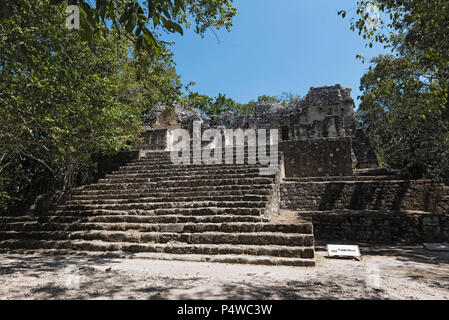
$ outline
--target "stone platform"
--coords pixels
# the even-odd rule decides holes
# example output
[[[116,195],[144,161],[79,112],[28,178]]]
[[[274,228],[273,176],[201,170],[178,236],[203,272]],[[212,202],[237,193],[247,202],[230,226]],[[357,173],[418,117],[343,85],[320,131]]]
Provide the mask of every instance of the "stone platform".
[[[199,261],[279,265],[302,266],[315,266],[313,228],[311,223],[270,222],[271,217],[279,211],[279,174],[260,176],[259,169],[264,166],[250,164],[181,166],[172,164],[169,152],[147,152],[144,157],[132,161],[93,184],[87,186],[72,194],[71,198],[53,209],[37,216],[20,216],[0,217],[0,247],[10,252],[14,251],[51,249],[102,252],[154,253],[166,256],[172,254],[174,259],[180,255]]]

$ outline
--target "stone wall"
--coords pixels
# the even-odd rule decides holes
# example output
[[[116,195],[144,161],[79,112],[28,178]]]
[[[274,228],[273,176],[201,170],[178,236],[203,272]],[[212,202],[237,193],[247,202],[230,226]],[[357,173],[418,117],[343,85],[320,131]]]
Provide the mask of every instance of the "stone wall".
[[[314,138],[339,137],[349,136],[355,124],[353,112],[354,102],[351,96],[351,89],[345,88],[339,85],[324,87],[312,87],[307,95],[294,105],[286,107],[279,104],[266,102],[258,103],[253,113],[236,117],[231,111],[208,117],[202,117],[198,110],[187,110],[176,104],[172,109],[159,105],[155,106],[150,112],[145,122],[148,129],[168,129],[183,128],[190,131],[193,121],[200,121],[204,129],[212,128],[245,129],[283,129],[286,134],[283,140],[294,140]]]
[[[375,210],[415,210],[426,211],[437,213],[449,214],[449,188],[441,183],[424,180],[411,181],[407,180],[394,181],[384,180],[386,181],[359,181],[309,182],[286,182],[281,184],[281,207],[285,209],[298,210],[318,210],[320,211],[338,209],[362,210],[366,209]]]
[[[258,103],[255,108],[254,113],[242,116],[236,116],[230,112],[226,112],[203,119],[203,128],[214,128],[225,127],[229,129],[279,129],[279,140],[294,140],[348,136],[353,128],[355,123],[353,114],[354,102],[351,96],[351,89],[344,88],[340,85],[325,87],[312,87],[309,92],[304,98],[294,105],[286,107],[279,104],[266,102]],[[282,129],[286,136],[282,137]]]
[[[175,105],[169,108],[165,105],[160,103],[153,107],[148,114],[145,120],[145,124],[148,129],[174,129],[182,127],[185,128],[191,126],[192,122],[201,120],[201,113],[198,109],[191,110],[183,108],[179,103],[175,103]]]
[[[352,136],[352,145],[354,154],[356,158],[357,165],[356,166],[357,169],[374,168],[378,168],[378,163],[376,155],[372,147],[368,138],[362,128],[358,128],[353,131]]]
[[[322,211],[320,212],[313,212],[299,215],[305,220],[313,222],[315,239],[319,241],[363,243],[390,244],[394,243],[413,244],[421,244],[425,242],[449,242],[449,215],[435,214],[426,214],[382,211],[356,211],[352,212],[338,211]]]
[[[104,178],[106,174],[119,170],[120,167],[134,160],[139,158],[139,151],[123,151],[119,153],[114,155],[95,154],[91,157],[96,166],[89,168],[89,184],[98,182],[99,179]]]
[[[283,152],[284,158],[284,167],[285,177],[309,177],[332,176],[352,176],[351,147],[351,139],[348,137],[340,138],[314,139],[305,140],[287,141],[280,142],[279,150]]]
[[[167,129],[170,136],[170,130],[179,128],[186,129],[191,135],[194,121],[201,123],[201,130],[213,129],[278,129],[279,141],[286,143],[294,142],[283,149],[287,165],[287,174],[292,177],[315,176],[350,175],[358,163],[358,168],[371,168],[377,166],[377,161],[374,153],[363,131],[355,129],[354,108],[354,102],[351,96],[351,89],[345,88],[338,84],[334,86],[312,87],[304,98],[292,105],[284,106],[274,103],[263,102],[257,104],[253,113],[245,115],[237,116],[231,112],[224,112],[218,115],[206,117],[197,110],[187,110],[178,104],[170,108],[160,105],[155,106],[150,112],[145,122],[148,129],[145,138],[152,150],[163,150],[163,132],[156,129]],[[351,148],[348,155],[347,149],[348,143]],[[348,138],[344,140],[333,140],[337,138]],[[333,143],[339,145],[334,148]]]
[[[146,150],[166,150],[167,146],[167,137],[168,129],[151,129],[153,130],[148,130],[142,135],[143,141],[143,146],[144,146]]]

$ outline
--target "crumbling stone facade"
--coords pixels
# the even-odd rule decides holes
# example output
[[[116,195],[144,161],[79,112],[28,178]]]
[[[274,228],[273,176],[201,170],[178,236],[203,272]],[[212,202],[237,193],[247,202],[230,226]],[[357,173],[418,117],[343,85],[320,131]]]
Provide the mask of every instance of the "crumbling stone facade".
[[[281,155],[282,180],[279,185],[279,198],[281,209],[293,210],[298,213],[298,218],[313,222],[315,238],[319,241],[348,241],[380,243],[415,243],[423,241],[449,241],[449,189],[442,184],[430,181],[409,181],[396,172],[378,168],[376,155],[363,129],[356,126],[354,115],[354,102],[351,96],[351,90],[338,85],[328,87],[312,87],[307,95],[300,101],[294,105],[287,107],[274,103],[259,103],[252,114],[241,116],[228,112],[209,117],[202,117],[198,111],[188,111],[177,105],[168,116],[164,106],[159,106],[151,113],[147,123],[146,144],[155,150],[167,150],[167,139],[172,128],[181,128],[191,131],[193,121],[201,121],[202,130],[213,128],[218,129],[278,129],[279,150]]]
[[[449,187],[437,182],[426,180],[367,180],[358,181],[299,181],[283,182],[281,189],[281,206],[285,209],[311,211],[350,210],[373,210],[396,211],[418,211],[431,212],[439,214],[449,214]]]
[[[148,129],[140,143],[136,143],[132,151],[113,156],[98,156],[92,183],[51,199],[41,198],[29,215],[21,217],[6,216],[0,218],[0,249],[63,249],[83,251],[139,252],[152,254],[183,255],[195,261],[301,266],[315,266],[315,241],[349,241],[378,243],[436,241],[449,241],[449,191],[447,186],[430,181],[410,181],[396,173],[378,169],[375,155],[363,131],[356,128],[353,113],[354,103],[350,96],[350,90],[337,85],[332,87],[311,88],[307,96],[295,105],[286,107],[271,103],[258,104],[253,114],[239,117],[226,113],[206,118],[196,110],[187,110],[178,105],[170,109],[160,105],[152,109],[146,122]],[[204,134],[206,129],[277,129],[279,143],[257,143],[258,151],[269,146],[270,156],[274,155],[276,162],[262,163],[260,154],[248,143],[229,157],[236,161],[238,151],[246,158],[241,162],[196,163],[199,153],[202,157],[211,150],[203,147],[211,141],[195,142],[198,121]],[[182,152],[189,163],[174,163],[171,146],[176,129],[184,129],[194,134],[189,143],[189,152]],[[288,213],[280,208],[292,210],[296,218],[292,221],[287,219]],[[223,140],[219,150],[227,153],[229,147]],[[259,163],[251,163],[257,155]]]
[[[434,243],[449,242],[449,215],[417,212],[376,210],[377,211],[359,210],[348,211],[338,210],[331,211],[320,211],[304,212],[300,214],[302,219],[313,223],[315,239],[320,242],[336,241],[340,242],[382,244],[421,244],[427,242]]]
[[[350,137],[340,137],[338,138],[330,138],[282,141],[279,148],[283,153],[284,158],[283,163],[285,177],[306,177],[329,176],[352,176],[353,172],[351,153],[351,141]]]
[[[235,116],[231,111],[209,117],[202,117],[198,110],[187,110],[178,105],[173,108],[169,109],[162,105],[155,107],[148,116],[146,123],[148,130],[145,135],[145,144],[150,146],[155,150],[166,150],[168,138],[172,129],[181,128],[191,131],[194,121],[199,121],[203,131],[211,128],[222,129],[278,129],[279,150],[284,154],[283,164],[286,168],[285,172],[287,177],[298,176],[345,176],[352,175],[352,168],[372,168],[377,166],[375,155],[362,129],[356,129],[353,111],[355,103],[351,97],[351,89],[345,88],[339,85],[328,87],[312,87],[307,95],[299,102],[291,106],[287,107],[274,103],[259,103],[252,114],[241,116]]]

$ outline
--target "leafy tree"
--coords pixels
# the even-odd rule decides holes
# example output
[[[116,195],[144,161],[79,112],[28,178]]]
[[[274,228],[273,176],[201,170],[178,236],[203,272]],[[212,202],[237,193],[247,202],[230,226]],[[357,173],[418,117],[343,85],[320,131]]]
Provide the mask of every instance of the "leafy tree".
[[[73,0],[69,1],[61,0],[50,0],[45,2],[55,5],[66,4],[78,5],[80,12],[80,18],[83,40],[92,41],[97,34],[105,34],[111,29],[121,32],[131,40],[137,50],[143,49],[159,53],[161,46],[159,39],[162,32],[183,34],[184,29],[194,25],[196,33],[203,35],[207,29],[225,27],[228,31],[232,25],[232,20],[237,10],[232,4],[233,0],[156,0],[148,1],[126,0]],[[12,16],[17,10],[24,11],[34,10],[34,0],[24,0],[20,1],[10,0],[4,0],[0,10],[0,18]],[[17,2],[21,3],[18,10]]]
[[[449,4],[445,1],[436,0],[428,1],[376,0],[374,1],[358,1],[356,11],[358,18],[351,20],[351,28],[368,41],[367,46],[372,47],[375,42],[383,43],[386,48],[390,48],[394,55],[380,56],[372,60],[373,66],[361,80],[362,102],[359,108],[358,116],[376,149],[382,163],[385,166],[406,171],[414,177],[429,177],[449,181],[449,163],[448,159],[449,141],[449,105],[448,101],[449,79],[449,19]],[[374,7],[380,12],[380,19],[374,23],[368,9]],[[346,17],[346,10],[338,12]]]
[[[236,11],[231,0],[160,0],[143,2],[130,0],[67,1],[51,0],[3,0],[0,9],[0,109],[2,116],[0,123],[0,210],[28,201],[38,194],[59,187],[67,189],[85,176],[93,153],[111,153],[128,148],[131,141],[136,140],[143,128],[141,121],[147,111],[158,102],[169,104],[180,98],[182,85],[166,43],[161,40],[164,33],[183,33],[183,29],[193,26],[198,34],[203,35],[210,28],[230,28]],[[67,15],[65,11],[69,4],[77,4],[81,14],[81,30],[67,30],[66,23]]]
[[[232,112],[236,115],[244,115],[253,113],[255,108],[258,103],[267,102],[272,102],[281,104],[284,106],[289,106],[301,100],[299,96],[291,93],[284,93],[279,96],[275,96],[263,95],[258,97],[257,102],[253,100],[245,104],[239,103],[223,94],[220,93],[217,97],[213,98],[206,95],[202,95],[197,92],[191,92],[184,98],[182,100],[187,107],[199,109],[204,115],[216,115],[225,112]]]
[[[301,101],[301,96],[297,94],[295,94],[291,92],[283,92],[278,98],[281,104],[285,106],[291,106]]]
[[[390,55],[378,57],[372,60],[374,67],[361,79],[362,101],[357,112],[357,116],[377,151],[380,162],[385,167],[403,170],[415,178],[427,177],[449,181],[449,125],[448,116],[443,116],[439,111],[434,111],[427,102],[434,98],[431,94],[427,94],[420,81],[416,81],[414,73],[402,67],[402,59]]]
[[[274,96],[264,95],[258,97],[257,102],[261,103],[262,102],[269,102],[280,103],[281,101],[278,97]]]
[[[210,97],[206,95],[203,95],[197,92],[189,92],[189,94],[182,100],[187,107],[192,109],[196,109],[200,110],[203,114],[208,115],[209,115],[209,111],[213,102],[213,98]]]
[[[271,102],[280,104],[286,107],[291,106],[296,103],[300,101],[300,96],[296,94],[289,92],[283,92],[281,95],[277,96],[262,95],[257,98],[257,101],[252,100],[246,104],[242,104],[239,109],[241,114],[248,114],[254,112],[255,107],[258,103],[267,102]]]
[[[240,104],[236,102],[231,98],[226,97],[226,95],[221,93],[216,97],[212,98],[206,95],[199,94],[198,92],[191,92],[182,100],[187,107],[191,108],[195,108],[201,111],[206,116],[221,114],[219,113],[230,111],[230,112],[239,113]]]
[[[32,10],[24,9],[27,1],[15,1],[13,14],[0,20],[0,138],[3,142],[0,146],[0,209],[4,209],[14,203],[28,200],[41,192],[43,187],[68,189],[85,173],[94,152],[110,153],[129,148],[129,142],[136,140],[143,128],[140,119],[143,113],[157,101],[171,101],[179,96],[180,82],[173,66],[170,53],[163,47],[158,55],[153,51],[134,51],[130,40],[113,31],[105,35],[95,34],[90,43],[83,42],[78,32],[68,30],[65,25],[65,18],[61,13],[64,6],[48,6],[47,1],[33,1]]]
[[[229,111],[234,112],[238,112],[238,110],[240,105],[231,98],[227,98],[225,94],[220,93],[210,105],[209,114],[220,114],[220,113]]]
[[[409,70],[415,74],[413,81],[420,81],[423,90],[427,93],[434,111],[448,108],[449,87],[449,3],[445,0],[374,0],[370,1],[357,1],[357,18],[351,20],[351,30],[357,31],[367,42],[367,46],[372,47],[375,42],[384,44],[385,48],[390,48],[401,60],[402,67]],[[380,12],[380,19],[374,24],[368,9],[374,7]],[[346,17],[347,12],[343,10],[338,13]]]

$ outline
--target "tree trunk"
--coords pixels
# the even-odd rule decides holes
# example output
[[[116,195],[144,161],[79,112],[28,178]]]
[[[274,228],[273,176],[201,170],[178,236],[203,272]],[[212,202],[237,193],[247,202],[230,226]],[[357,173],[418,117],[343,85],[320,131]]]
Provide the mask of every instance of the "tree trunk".
[[[76,167],[74,162],[72,158],[70,157],[69,156],[67,168],[64,176],[63,185],[63,191],[66,191],[70,189],[73,185],[73,179]]]

